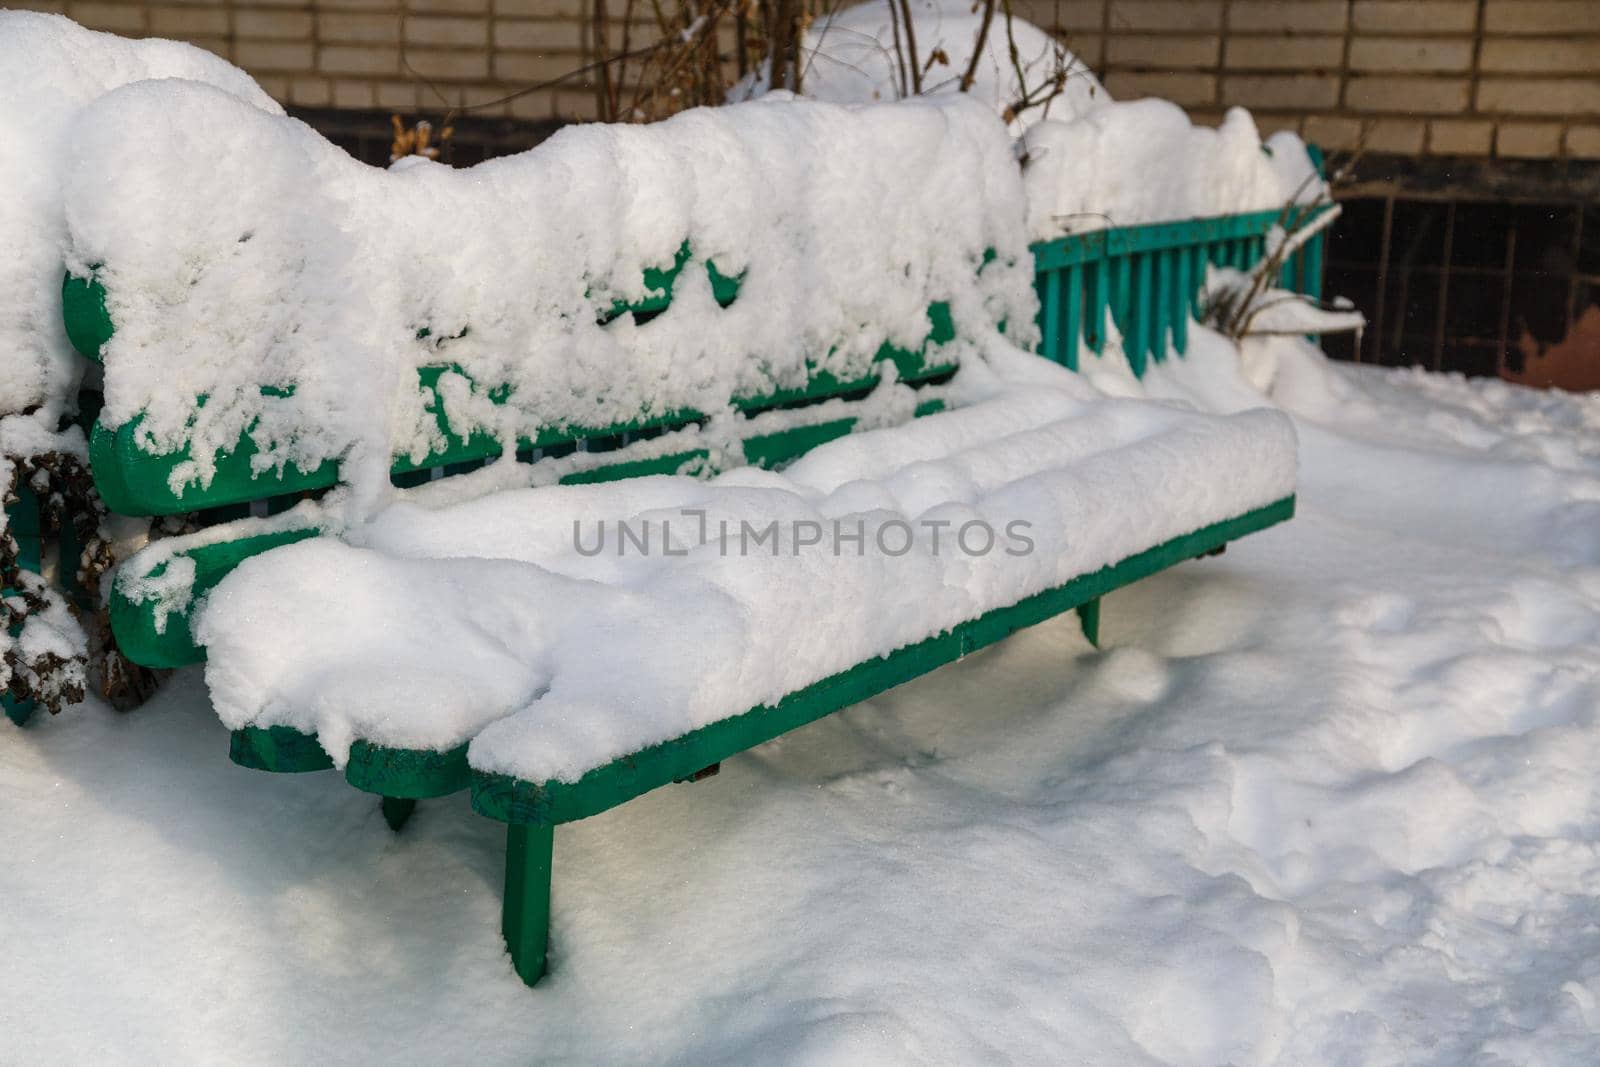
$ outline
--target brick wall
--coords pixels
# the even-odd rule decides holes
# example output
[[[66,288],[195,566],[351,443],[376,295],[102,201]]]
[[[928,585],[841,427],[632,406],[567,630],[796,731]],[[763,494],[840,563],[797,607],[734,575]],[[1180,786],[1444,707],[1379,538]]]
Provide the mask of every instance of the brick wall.
[[[482,104],[575,70],[589,61],[582,15],[588,0],[96,0],[5,0],[5,6],[62,12],[86,26],[132,36],[161,36],[191,41],[246,69],[278,100],[297,107],[437,113],[451,106]],[[594,112],[593,94],[580,83],[473,110],[478,117],[586,119]]]
[[[1291,127],[1330,149],[1350,148],[1365,135],[1369,151],[1408,155],[1495,156],[1502,158],[1600,158],[1600,0],[1027,0],[1028,17],[1061,33],[1119,99],[1152,94],[1175,100],[1203,119],[1212,120],[1231,104],[1250,107],[1264,129]]]
[[[1060,33],[1120,99],[1156,94],[1180,102],[1202,120],[1214,120],[1231,104],[1255,110],[1264,129],[1291,127],[1331,149],[1350,147],[1364,135],[1371,152],[1523,159],[1600,159],[1600,0],[1015,0],[1018,13]],[[86,25],[132,35],[152,34],[193,40],[251,71],[273,95],[298,107],[405,110],[490,101],[582,66],[590,60],[582,16],[588,0],[46,0],[8,0],[14,6],[63,11]],[[578,82],[476,111],[478,115],[522,119],[585,118],[595,110],[591,92]]]

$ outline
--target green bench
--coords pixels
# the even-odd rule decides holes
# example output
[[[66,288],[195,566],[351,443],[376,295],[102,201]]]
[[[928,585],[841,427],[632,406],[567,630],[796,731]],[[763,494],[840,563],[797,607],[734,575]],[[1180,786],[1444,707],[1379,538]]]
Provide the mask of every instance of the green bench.
[[[702,779],[725,759],[990,645],[1019,629],[1075,609],[1090,641],[1097,639],[1099,601],[1105,594],[1177,563],[1218,551],[1231,541],[1289,518],[1295,509],[1291,483],[1279,494],[1186,529],[1047,588],[799,688],[777,700],[639,749],[570,781],[521,779],[473,767],[469,742],[438,750],[395,748],[357,737],[342,770],[349,784],[382,798],[383,815],[398,830],[418,801],[468,791],[475,811],[508,825],[503,930],[516,972],[531,985],[545,972],[554,826],[589,817],[668,783]],[[537,419],[515,427],[515,457],[546,482],[578,483],[784,464],[860,429],[937,415],[956,395],[945,387],[959,369],[951,341],[985,342],[988,337],[960,337],[952,306],[937,297],[926,308],[926,333],[919,345],[882,345],[867,372],[840,377],[828,371],[830,350],[809,355],[803,383],[728,397],[728,411],[654,410],[600,427]],[[192,629],[202,600],[246,560],[329,533],[327,516],[310,501],[345,480],[337,458],[305,470],[293,466],[259,469],[249,431],[214,456],[215,475],[204,486],[184,483],[189,450],[149,451],[137,414],[113,425],[102,414],[89,434],[94,479],[111,510],[130,515],[198,514],[206,526],[197,533],[160,540],[123,564],[111,590],[111,622],[120,647],[136,664],[163,669],[205,661]],[[392,456],[392,483],[425,492],[424,483],[467,475],[504,451],[500,439],[452,425],[439,388],[447,378],[487,403],[503,405],[510,386],[450,356],[458,334],[430,339],[438,358],[416,369],[416,383],[441,444],[424,455]],[[736,309],[752,281],[695,254],[692,239],[644,274],[641,300],[620,303],[599,296],[587,311],[603,326],[629,317],[636,324],[668,310],[684,280],[701,271],[718,306]],[[104,361],[109,397],[114,385],[118,264],[100,264],[63,280],[66,333],[84,357]],[[249,726],[232,732],[229,756],[241,766],[284,774],[330,769],[335,763],[316,735],[281,725]],[[1143,272],[1135,267],[1132,284],[1104,289],[1109,312],[1132,295]],[[994,259],[970,255],[973,287]],[[285,387],[262,378],[262,397],[291,398]],[[884,403],[884,377],[894,377],[899,404]],[[740,430],[730,438],[718,424],[732,413]],[[1062,328],[1046,300],[1047,327]],[[188,410],[198,413],[207,398],[194,396]],[[1000,260],[1000,270],[1017,268],[1017,260]]]
[[[1291,517],[1294,498],[1286,497],[1194,530],[880,658],[875,658],[788,695],[784,699],[649,747],[585,774],[578,782],[528,781],[473,769],[465,743],[445,751],[398,749],[357,739],[342,772],[352,786],[380,797],[384,818],[398,831],[420,801],[469,790],[473,809],[508,826],[503,930],[517,974],[532,985],[545,970],[554,826],[592,816],[665,784],[698,780],[738,753],[907,681],[1053,616],[1076,610],[1087,637],[1096,640],[1101,596],[1182,561],[1216,552],[1230,541]],[[738,400],[747,415],[831,404],[829,417],[769,434],[748,436],[731,456],[705,443],[636,459],[634,452],[672,432],[694,431],[696,412],[652,423],[557,431],[529,428],[518,459],[575,466],[556,480],[571,483],[753,464],[775,467],[855,429],[859,418],[850,412],[876,384],[873,380],[838,381],[819,373],[803,391]],[[188,593],[176,604],[139,596],[133,583],[116,583],[111,616],[121,645],[135,661],[154,667],[179,666],[204,659],[189,630],[196,602],[243,560],[276,547],[317,536],[321,530],[289,510],[279,515],[238,519],[159,546],[164,559],[140,577],[160,579],[169,567],[193,566]],[[177,512],[196,501],[164,497],[174,457],[144,454],[131,441],[97,425],[91,450],[96,480],[122,510]],[[335,766],[316,736],[283,726],[248,727],[232,732],[230,758],[241,766],[284,774],[324,770]],[[220,457],[218,478],[196,500],[212,508],[266,503],[282,507],[287,490],[312,491],[336,480],[334,470],[261,478],[236,473],[231,457]],[[923,352],[885,349],[878,358],[922,396],[912,414],[925,416],[946,407],[939,387],[958,368],[926,359]],[[462,474],[491,451],[487,443],[455,438],[451,448],[429,457],[428,466],[396,461],[395,480],[418,479],[447,468]],[[73,337],[83,338],[88,320],[105,334],[101,297],[94,284],[68,280],[66,308]],[[948,338],[949,318],[937,305],[929,310],[929,344]],[[670,300],[670,273],[659,290]]]

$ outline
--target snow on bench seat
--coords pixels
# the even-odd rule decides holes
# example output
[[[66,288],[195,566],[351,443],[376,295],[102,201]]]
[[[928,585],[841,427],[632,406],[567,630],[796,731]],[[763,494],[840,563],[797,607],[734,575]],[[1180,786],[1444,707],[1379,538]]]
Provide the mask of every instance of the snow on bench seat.
[[[1282,502],[1293,495],[1296,445],[1288,419],[1264,409],[1222,418],[1142,401],[1109,400],[1051,388],[1033,388],[821,446],[781,473],[742,468],[706,482],[675,477],[509,491],[432,510],[410,503],[395,505],[343,542],[324,537],[271,551],[242,563],[203,603],[195,629],[209,655],[206,675],[218,713],[231,729],[285,727],[316,736],[338,766],[358,741],[386,749],[447,753],[467,743],[471,768],[531,782],[570,782],[621,757],[786,697],[808,686],[1196,531]],[[752,545],[749,534],[777,520],[777,538]]]

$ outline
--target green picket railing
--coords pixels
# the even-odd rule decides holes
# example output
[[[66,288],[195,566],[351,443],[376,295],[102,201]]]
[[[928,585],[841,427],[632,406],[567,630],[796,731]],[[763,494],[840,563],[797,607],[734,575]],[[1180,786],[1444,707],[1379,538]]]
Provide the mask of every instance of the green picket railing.
[[[1282,210],[1114,228],[1067,236],[1034,246],[1041,340],[1039,353],[1076,371],[1084,344],[1098,355],[1105,350],[1107,314],[1121,336],[1124,352],[1135,374],[1142,375],[1150,362],[1163,360],[1169,348],[1181,354],[1187,349],[1188,322],[1200,312],[1199,302],[1207,264],[1249,270],[1265,256],[1267,235],[1276,226],[1293,227],[1308,215],[1329,209],[1323,205],[1304,209],[1289,219]],[[1279,286],[1320,300],[1324,235],[1317,234],[1283,264]]]

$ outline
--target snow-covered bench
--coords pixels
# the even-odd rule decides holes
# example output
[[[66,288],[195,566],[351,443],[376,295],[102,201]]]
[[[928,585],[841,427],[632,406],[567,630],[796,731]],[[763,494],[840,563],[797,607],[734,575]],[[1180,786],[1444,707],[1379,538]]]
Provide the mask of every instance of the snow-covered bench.
[[[609,808],[1075,607],[1092,637],[1102,594],[1291,515],[1295,448],[1287,421],[1264,411],[1223,418],[1096,395],[1068,372],[1023,353],[1036,311],[1017,164],[994,116],[962,98],[853,110],[789,101],[696,112],[650,127],[569,129],[530,154],[458,172],[420,162],[383,173],[354,163],[305,128],[199,86],[146,82],[102,97],[75,126],[65,310],[74,345],[102,365],[107,400],[90,438],[94,478],[115,511],[153,515],[246,506],[253,514],[153,543],[123,565],[113,592],[112,620],[125,653],[152,667],[201,662],[238,764],[280,772],[337,767],[399,826],[416,800],[470,789],[476,810],[509,824],[505,930],[518,973],[531,984],[544,970],[553,827]],[[741,552],[683,526],[691,515],[740,530]],[[844,541],[872,551],[817,551],[842,521]]]
[[[858,403],[887,375],[912,388],[939,384],[1001,324],[1032,324],[1031,263],[1019,213],[1020,181],[1002,128],[969,101],[849,110],[814,104],[758,104],[699,113],[653,127],[573,127],[531,153],[458,172],[422,160],[384,172],[356,163],[308,129],[196,84],[137,84],[101,98],[76,125],[72,153],[93,163],[73,170],[66,189],[71,244],[64,298],[67,331],[78,350],[103,365],[106,402],[89,440],[94,477],[111,511],[135,516],[248,508],[255,517],[160,542],[124,566],[112,594],[111,617],[121,648],[138,663],[167,668],[203,659],[189,632],[188,610],[240,558],[326,530],[388,492],[513,450],[521,460],[563,458],[533,474],[569,481],[785,461],[823,440],[902,412]],[[338,484],[335,500],[266,516]],[[900,393],[918,411],[938,409],[938,395]]]
[[[1092,634],[1101,595],[1292,515],[1294,433],[1282,415],[1263,410],[1222,418],[1136,401],[1113,401],[1037,385],[893,427],[867,431],[822,445],[780,473],[744,468],[705,482],[675,477],[506,491],[451,506],[394,505],[350,541],[319,538],[247,559],[213,591],[197,621],[215,708],[236,736],[235,758],[279,768],[340,766],[349,783],[398,803],[470,789],[474,809],[508,825],[503,931],[518,973],[531,985],[544,972],[555,826],[597,814],[670,782],[696,779],[731,756],[937,668],[1023,628],[1076,608]]]

